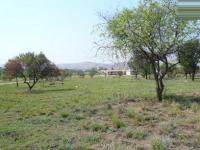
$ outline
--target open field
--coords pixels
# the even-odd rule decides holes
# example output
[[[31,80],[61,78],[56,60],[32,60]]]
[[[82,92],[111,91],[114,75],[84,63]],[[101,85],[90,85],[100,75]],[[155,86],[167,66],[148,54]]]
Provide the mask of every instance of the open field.
[[[0,86],[0,149],[23,149],[38,150],[36,149],[87,150],[91,149],[98,150],[135,150],[147,150],[158,147],[162,150],[168,149],[179,150],[196,150],[200,149],[200,105],[197,103],[200,102],[200,82],[194,82],[183,80],[166,80],[165,102],[161,103],[155,102],[155,85],[153,80],[133,80],[129,78],[100,78],[88,79],[73,78],[70,80],[66,80],[63,86],[59,82],[54,85],[40,83],[34,89],[32,93],[27,92],[27,87],[21,83],[18,89],[15,84]]]

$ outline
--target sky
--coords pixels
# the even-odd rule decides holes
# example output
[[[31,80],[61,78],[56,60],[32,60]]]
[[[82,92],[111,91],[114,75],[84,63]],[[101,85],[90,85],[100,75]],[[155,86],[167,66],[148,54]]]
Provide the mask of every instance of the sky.
[[[93,32],[95,26],[102,22],[102,21],[98,14],[100,12],[110,15],[114,13],[118,9],[135,7],[138,3],[139,0],[0,0],[1,3],[0,8],[0,64],[5,64],[7,60],[27,51],[39,53],[41,51],[52,61],[57,64],[81,62],[85,61],[102,62],[107,62],[111,60],[106,60],[101,56],[95,56],[96,52],[94,44],[97,35]]]

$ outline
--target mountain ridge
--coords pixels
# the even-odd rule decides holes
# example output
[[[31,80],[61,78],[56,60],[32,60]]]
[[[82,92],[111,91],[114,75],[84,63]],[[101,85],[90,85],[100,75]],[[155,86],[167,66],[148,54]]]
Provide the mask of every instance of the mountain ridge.
[[[115,63],[111,64],[107,63],[99,63],[86,61],[84,62],[73,63],[69,63],[57,64],[57,66],[61,69],[69,69],[82,70],[86,70],[94,68],[105,68],[110,69],[112,68],[117,69],[121,68],[119,69],[126,69],[128,68],[127,64],[123,62],[119,63]]]

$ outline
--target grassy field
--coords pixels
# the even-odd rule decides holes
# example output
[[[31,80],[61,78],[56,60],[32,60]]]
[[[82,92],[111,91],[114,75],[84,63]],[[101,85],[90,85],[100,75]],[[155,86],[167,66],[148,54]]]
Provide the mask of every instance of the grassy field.
[[[200,102],[200,82],[192,82],[184,80],[169,80],[165,81],[166,86],[165,95],[165,101],[159,104],[155,99],[155,85],[153,80],[133,80],[130,78],[103,78],[85,79],[75,78],[65,81],[64,85],[58,83],[50,86],[49,83],[41,83],[37,85],[31,93],[27,91],[27,87],[21,83],[18,89],[15,84],[0,86],[0,149],[4,150],[11,149],[28,149],[32,150],[43,149],[53,149],[68,150],[72,149],[79,150],[88,150],[92,149],[97,150],[135,150],[166,150],[170,149],[177,150],[200,150],[200,105],[197,103]]]

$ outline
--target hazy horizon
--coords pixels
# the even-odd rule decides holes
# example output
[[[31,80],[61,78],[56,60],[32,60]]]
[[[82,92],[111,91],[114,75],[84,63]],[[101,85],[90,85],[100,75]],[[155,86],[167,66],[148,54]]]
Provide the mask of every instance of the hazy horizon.
[[[94,26],[102,22],[97,12],[108,12],[110,15],[118,9],[129,7],[129,8],[133,7],[137,4],[138,0],[113,0],[109,1],[105,0],[100,0],[96,1],[90,0],[83,1],[79,0],[70,1],[60,0],[56,1],[52,0],[32,0],[28,1],[22,0],[17,1],[11,0],[3,1],[0,6],[0,16],[1,20],[0,29],[0,51],[2,52],[0,56],[0,64],[5,64],[7,60],[16,56],[20,53],[28,52],[29,51],[39,53],[41,50],[49,59],[57,64],[70,63],[89,61],[101,63],[107,63],[111,62],[103,57],[95,57],[96,49],[95,51],[93,41],[95,41],[94,36],[92,33]]]

